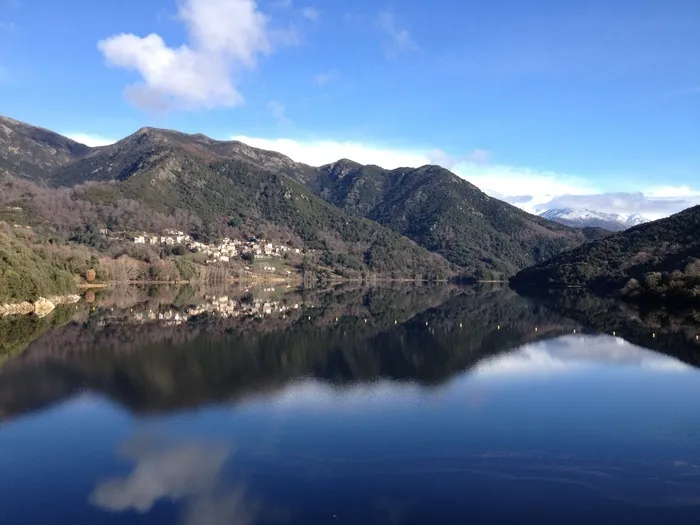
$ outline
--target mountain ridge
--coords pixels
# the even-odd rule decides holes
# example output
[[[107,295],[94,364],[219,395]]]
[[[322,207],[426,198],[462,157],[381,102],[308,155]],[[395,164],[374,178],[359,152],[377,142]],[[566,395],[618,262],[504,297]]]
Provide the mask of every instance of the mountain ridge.
[[[291,239],[321,253],[327,267],[339,269],[347,265],[355,271],[381,267],[383,271],[418,272],[434,266],[440,274],[456,272],[471,278],[490,280],[507,278],[523,268],[606,234],[596,229],[577,230],[528,214],[520,209],[486,195],[475,186],[442,167],[433,165],[386,170],[378,166],[367,166],[345,159],[318,168],[299,163],[280,153],[254,148],[237,141],[219,141],[200,134],[189,134],[153,127],[144,127],[113,144],[89,149],[53,133],[48,149],[65,152],[60,159],[37,166],[21,176],[49,188],[70,188],[74,197],[108,212],[108,218],[101,211],[93,220],[108,228],[121,228],[120,221],[108,208],[123,203],[166,216],[179,216],[177,227],[192,232],[207,229],[219,236],[253,235],[262,229]],[[24,141],[3,147],[21,152]],[[24,137],[33,127],[21,123]],[[35,141],[28,145],[41,149],[41,142]]]
[[[615,232],[619,231],[623,231],[632,227],[649,222],[649,220],[638,214],[621,214],[600,212],[586,208],[553,208],[540,213],[539,216],[552,221],[569,226],[578,228],[591,227],[597,227]]]

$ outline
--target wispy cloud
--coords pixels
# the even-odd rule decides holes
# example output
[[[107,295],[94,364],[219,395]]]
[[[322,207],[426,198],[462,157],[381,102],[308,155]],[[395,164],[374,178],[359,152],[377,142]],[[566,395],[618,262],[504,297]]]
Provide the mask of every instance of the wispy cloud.
[[[420,50],[419,46],[415,43],[411,34],[408,29],[399,26],[396,21],[395,16],[390,11],[383,11],[378,16],[378,22],[380,27],[385,34],[387,39],[383,46],[385,56],[392,59],[397,57],[402,54]]]
[[[320,11],[312,7],[306,7],[302,9],[302,16],[307,19],[309,20],[316,21],[320,19]]]
[[[591,337],[579,335],[572,335],[526,345],[514,351],[481,362],[473,371],[478,375],[520,377],[567,373],[601,365],[642,368],[660,373],[672,373],[689,371],[693,368],[673,358],[634,345],[616,337],[608,336]]]
[[[294,29],[272,29],[270,18],[259,10],[255,0],[183,0],[179,5],[177,18],[184,24],[188,42],[178,47],[169,47],[160,35],[153,33],[143,37],[132,34],[118,34],[100,41],[98,47],[109,65],[137,72],[141,80],[127,87],[126,95],[135,106],[158,111],[174,108],[185,109],[207,109],[217,107],[234,107],[243,103],[243,98],[234,80],[245,70],[255,68],[260,58],[270,54],[278,45],[293,45],[299,41]]]
[[[16,28],[15,23],[11,22],[0,21],[0,31],[14,31]]]
[[[332,82],[338,81],[340,78],[340,73],[336,70],[331,70],[326,72],[320,73],[316,75],[315,80],[316,84],[320,86],[324,86]]]
[[[291,123],[291,122],[286,113],[286,106],[282,103],[278,101],[273,100],[268,102],[267,106],[273,116],[279,123],[283,124],[287,124]]]
[[[76,132],[77,133],[70,132],[68,133],[63,133],[63,135],[71,139],[80,143],[91,147],[95,147],[108,145],[112,144],[116,142],[116,140],[98,135]]]

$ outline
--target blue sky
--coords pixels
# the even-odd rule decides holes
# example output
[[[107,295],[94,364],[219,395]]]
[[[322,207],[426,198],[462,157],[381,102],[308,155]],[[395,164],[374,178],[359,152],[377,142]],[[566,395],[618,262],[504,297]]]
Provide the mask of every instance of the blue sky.
[[[697,0],[590,0],[586,2],[543,0],[464,1],[274,0],[115,0],[95,2],[80,0],[0,0],[0,113],[94,143],[119,139],[146,125],[203,133],[218,139],[239,138],[254,145],[280,150],[298,160],[320,165],[342,156],[391,167],[432,162],[443,164],[498,197],[519,201],[527,209],[567,204],[660,216],[700,201],[700,9]]]

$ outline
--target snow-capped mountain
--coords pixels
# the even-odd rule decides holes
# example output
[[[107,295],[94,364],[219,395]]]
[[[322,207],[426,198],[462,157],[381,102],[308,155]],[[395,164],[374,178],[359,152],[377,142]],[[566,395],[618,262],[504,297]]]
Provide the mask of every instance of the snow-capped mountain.
[[[539,214],[542,217],[568,226],[581,228],[586,227],[597,227],[613,231],[622,231],[650,221],[639,214],[612,214],[585,209],[550,209]]]

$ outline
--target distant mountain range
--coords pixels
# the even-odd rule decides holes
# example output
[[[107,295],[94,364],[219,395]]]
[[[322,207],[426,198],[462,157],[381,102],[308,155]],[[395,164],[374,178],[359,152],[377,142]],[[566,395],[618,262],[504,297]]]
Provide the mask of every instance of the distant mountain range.
[[[68,239],[91,239],[96,228],[129,231],[174,227],[198,237],[262,236],[304,247],[310,255],[307,266],[342,274],[371,272],[404,277],[457,275],[481,279],[503,279],[528,266],[607,234],[601,229],[575,229],[527,213],[507,203],[489,197],[467,181],[439,166],[387,170],[343,160],[318,168],[298,163],[279,153],[257,149],[235,141],[217,141],[202,135],[190,135],[168,130],[144,128],[112,145],[90,148],[55,133],[0,116],[0,170],[9,180],[0,205],[22,208],[27,222],[44,226]]]
[[[612,214],[595,211],[588,209],[579,209],[564,208],[560,209],[553,209],[547,210],[539,214],[540,217],[569,226],[579,228],[594,227],[616,232],[625,230],[635,226],[649,222],[649,220],[638,214]]]

